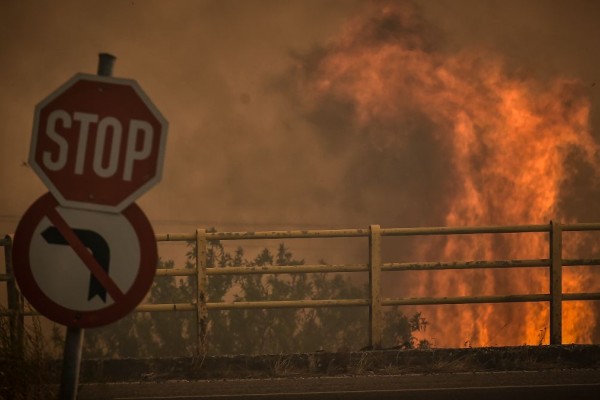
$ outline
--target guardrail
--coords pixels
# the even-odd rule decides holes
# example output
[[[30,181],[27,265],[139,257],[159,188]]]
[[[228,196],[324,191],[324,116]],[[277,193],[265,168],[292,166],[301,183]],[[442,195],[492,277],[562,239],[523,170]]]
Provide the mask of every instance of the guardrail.
[[[600,265],[600,259],[562,259],[562,231],[600,231],[600,223],[561,224],[557,222],[541,225],[489,226],[477,227],[382,228],[378,225],[372,225],[367,229],[306,230],[248,232],[211,232],[201,229],[185,234],[156,234],[158,242],[195,241],[196,257],[195,268],[158,269],[156,276],[195,276],[197,281],[195,297],[188,303],[160,304],[145,304],[138,307],[137,312],[195,311],[197,327],[197,352],[205,355],[208,349],[207,336],[209,310],[335,307],[354,307],[361,306],[369,308],[369,345],[375,348],[380,347],[383,333],[382,318],[382,307],[398,305],[430,305],[521,302],[548,302],[550,309],[550,344],[562,344],[562,301],[583,300],[600,300],[600,293],[562,293],[562,268],[572,266]],[[549,267],[549,293],[538,293],[518,295],[447,297],[431,298],[382,298],[381,293],[381,272],[394,271],[428,271],[441,270],[525,268],[530,267]],[[549,237],[548,259],[400,263],[382,263],[381,244],[383,236],[404,236],[494,234],[500,233],[547,233]],[[275,266],[210,268],[207,264],[207,243],[212,240],[288,239],[305,238],[344,238],[348,237],[368,237],[369,262],[365,264]],[[219,275],[319,273],[326,272],[369,272],[369,298],[352,299],[264,301],[246,302],[209,302],[207,291],[209,277]],[[20,318],[24,315],[35,315],[34,310],[23,311],[22,302],[10,302],[11,290],[17,290],[12,279],[10,252],[11,241],[8,235],[0,244],[5,246],[7,274],[0,276],[0,280],[7,280],[9,284],[9,306],[11,318]]]

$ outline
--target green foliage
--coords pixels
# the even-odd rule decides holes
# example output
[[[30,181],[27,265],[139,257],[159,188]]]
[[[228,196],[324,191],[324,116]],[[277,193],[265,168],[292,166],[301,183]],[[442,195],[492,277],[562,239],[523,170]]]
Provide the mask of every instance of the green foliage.
[[[159,312],[155,313],[132,313],[115,323],[104,327],[86,330],[84,344],[84,357],[89,358],[124,358],[157,357],[192,354],[195,344],[195,333],[190,325],[194,319],[194,312]],[[170,277],[157,277],[151,288],[148,296],[150,303],[160,304],[177,303],[189,303],[193,297],[191,281],[188,277],[183,280]],[[159,260],[159,268],[174,268],[174,262]]]
[[[423,349],[430,348],[430,343],[426,340],[417,340],[412,334],[418,331],[424,331],[428,323],[422,316],[420,312],[415,313],[409,318],[402,313],[396,305],[384,313],[384,321],[383,342],[384,346],[389,347],[409,349],[418,348]]]
[[[209,310],[208,341],[210,354],[269,354],[308,352],[319,350],[360,349],[366,345],[368,338],[368,310],[364,307],[326,307],[320,308]],[[197,331],[195,312],[172,312],[134,313],[107,327],[86,330],[84,356],[100,358],[186,356],[195,354]],[[210,275],[206,299],[210,303],[241,301],[306,300],[311,299],[357,299],[366,297],[367,289],[356,285],[348,277],[341,274],[313,273],[287,274]],[[250,259],[246,257],[242,248],[237,248],[231,255],[219,241],[209,241],[207,252],[207,268],[279,266],[304,265],[304,260],[298,259],[281,243],[274,253],[266,248]],[[156,277],[147,300],[155,304],[188,303],[194,301],[197,283],[195,277],[164,277]],[[419,314],[409,320],[396,308],[385,313],[384,342],[390,346],[415,347],[415,340],[410,333],[420,329],[422,322]],[[196,264],[194,243],[190,242],[184,267],[194,269]],[[174,262],[161,260],[158,268],[174,268]]]
[[[290,353],[317,350],[321,348],[336,349],[341,346],[355,347],[364,345],[366,338],[365,322],[367,314],[361,309],[320,308],[318,309],[262,309],[210,312],[209,341],[211,353],[222,354]],[[363,296],[362,291],[353,287],[350,281],[339,275],[330,278],[325,274],[301,274],[273,275],[239,275],[232,278],[228,285],[233,291],[215,291],[220,289],[220,285],[211,278],[208,298],[210,302],[222,302],[229,296],[236,301],[305,300],[312,299],[349,298],[358,298]],[[245,259],[242,248],[237,249],[231,265],[249,267],[273,265],[284,266],[302,265],[305,261],[295,259],[282,243],[274,254],[268,249],[264,249],[252,260]],[[211,245],[221,249],[221,243],[216,242]],[[226,261],[219,266],[227,267]]]

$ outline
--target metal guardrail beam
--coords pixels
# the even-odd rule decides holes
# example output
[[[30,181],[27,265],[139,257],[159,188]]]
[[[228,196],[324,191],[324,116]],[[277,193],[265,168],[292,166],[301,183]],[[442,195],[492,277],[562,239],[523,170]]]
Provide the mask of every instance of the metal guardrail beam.
[[[381,229],[382,236],[409,236],[432,235],[444,235],[467,234],[510,233],[524,233],[547,232],[549,231],[549,225],[512,225],[510,226],[490,226],[468,227],[434,227],[412,228],[387,228]]]
[[[172,242],[187,241],[192,241],[196,238],[195,234],[181,233],[168,233],[166,234],[155,234],[155,239],[156,237],[157,242],[169,242],[174,241]]]
[[[493,269],[516,268],[532,268],[547,267],[551,264],[549,259],[532,259],[528,260],[505,260],[485,261],[437,262],[382,263],[382,271],[418,271],[469,269]],[[207,268],[207,276],[214,276],[256,274],[283,274],[306,273],[327,273],[350,272],[369,272],[369,264],[319,264],[311,265],[303,264],[301,265],[276,266],[233,267],[219,268],[212,267]],[[196,270],[189,268],[172,268],[168,269],[156,269],[156,276],[196,276]],[[565,267],[580,266],[600,266],[600,259],[563,259],[561,264]],[[0,281],[8,275],[0,275]]]
[[[527,295],[516,295],[494,296],[472,296],[450,297],[428,298],[397,298],[399,299],[388,298],[383,300],[382,304],[386,306],[393,306],[400,305],[404,306],[409,305],[442,305],[455,304],[488,303],[528,302],[533,302],[550,301],[550,294],[529,294]]]
[[[574,223],[570,224],[568,223],[564,223],[566,224],[561,224],[561,227],[562,231],[599,231],[600,229],[600,223]]]
[[[292,230],[270,231],[240,232],[206,232],[207,240],[236,240],[269,239],[315,238],[369,237],[369,229],[336,229],[334,230]],[[409,236],[432,235],[475,234],[500,233],[524,233],[549,232],[549,225],[512,225],[510,226],[491,226],[469,227],[432,227],[410,228],[381,228],[381,236]],[[191,241],[195,240],[195,234],[191,233],[172,233],[168,234],[156,234],[157,241]],[[591,227],[585,226],[583,230],[593,230],[593,224],[587,224]],[[600,224],[597,224],[599,230]]]
[[[572,266],[596,266],[600,265],[600,259],[562,259],[562,265],[563,267],[567,266],[571,267]]]
[[[337,230],[293,230],[271,231],[239,232],[206,232],[206,236],[207,240],[242,240],[265,239],[280,239],[303,238],[333,238],[356,237],[366,237],[370,234],[368,229],[341,229]],[[171,234],[159,234],[155,235],[157,241],[191,241],[195,240],[195,234],[179,233]]]
[[[492,269],[513,268],[536,267],[548,267],[551,262],[547,259],[533,259],[531,260],[507,260],[485,261],[445,262],[430,262],[408,263],[384,263],[382,269],[385,271],[404,271],[427,270],[439,270],[462,269]]]
[[[330,299],[326,300],[296,300],[274,301],[261,301],[243,302],[207,303],[207,308],[210,310],[223,310],[246,309],[268,309],[291,308],[309,308],[332,307],[348,307],[367,306],[371,303],[366,299],[347,299],[333,300]]]
[[[194,298],[188,303],[162,304],[143,304],[136,308],[135,312],[157,312],[190,311],[196,313],[198,330],[198,352],[205,355],[207,350],[206,336],[208,324],[208,310],[265,309],[331,307],[370,307],[370,345],[377,345],[381,335],[381,306],[465,304],[521,302],[549,302],[551,319],[550,326],[551,344],[561,343],[562,319],[562,301],[579,301],[600,300],[600,293],[562,293],[561,278],[563,267],[600,265],[600,259],[591,258],[573,259],[562,259],[562,232],[600,231],[600,223],[551,224],[500,226],[458,227],[381,228],[375,224],[366,229],[299,230],[242,232],[207,232],[201,228],[192,233],[178,233],[156,234],[156,240],[160,242],[195,242],[197,263],[195,268],[158,269],[155,276],[195,276],[198,290]],[[423,271],[481,269],[533,268],[546,267],[550,270],[550,294],[526,294],[495,296],[432,297],[416,298],[381,298],[381,273],[392,271]],[[549,236],[549,259],[465,261],[452,261],[383,263],[381,259],[381,237],[480,234],[511,234],[516,233],[544,233]],[[212,240],[292,239],[297,238],[346,238],[364,237],[369,239],[369,264],[261,266],[216,268],[207,266],[207,245]],[[368,272],[370,293],[367,299],[294,300],[214,303],[207,298],[208,277],[220,275],[322,273],[335,273],[340,272]],[[35,310],[24,309],[21,302],[19,310],[0,313],[1,316],[24,316],[39,315]],[[9,249],[12,241],[10,235],[0,239],[0,246],[6,246],[5,251]],[[0,281],[12,282],[11,273],[0,274]],[[12,268],[10,252],[5,252],[7,263]]]
[[[474,296],[431,298],[382,298],[382,306],[435,305],[482,303],[527,302],[538,302],[549,301],[550,294],[532,294],[528,295],[488,296]],[[219,303],[207,303],[207,309],[214,310],[255,309],[300,308],[337,307],[354,307],[369,306],[369,301],[365,299],[347,299],[345,300],[309,300],[287,301],[270,301]],[[193,303],[175,303],[173,304],[144,304],[137,307],[134,312],[161,312],[184,311],[197,311],[197,305]],[[562,301],[587,301],[600,300],[600,293],[564,293]],[[24,311],[24,315],[29,316],[41,315],[36,311],[28,309]],[[13,315],[9,312],[0,312],[0,318]]]
[[[284,274],[307,273],[326,273],[349,272],[368,272],[370,267],[366,264],[342,264],[338,265],[303,265],[281,266],[265,266],[243,267],[209,268],[207,268],[207,276],[224,275],[238,275],[261,274]]]
[[[356,237],[366,237],[370,234],[368,229],[339,229],[335,230],[299,230],[277,231],[236,232],[217,232],[207,233],[207,240],[237,240],[260,239],[280,239],[303,238],[333,238]]]
[[[562,300],[565,301],[581,301],[600,300],[600,293],[563,293],[562,296]]]
[[[195,276],[198,274],[197,273],[196,269],[188,268],[171,268],[169,269],[157,269],[156,272],[156,276]]]
[[[176,303],[174,304],[144,304],[139,306],[135,308],[134,312],[160,312],[183,311],[197,311],[197,305],[192,303]]]

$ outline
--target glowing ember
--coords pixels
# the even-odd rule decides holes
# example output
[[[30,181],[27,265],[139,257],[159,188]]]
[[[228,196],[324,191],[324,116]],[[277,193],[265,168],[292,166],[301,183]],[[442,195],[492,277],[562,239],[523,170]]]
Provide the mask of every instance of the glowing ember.
[[[591,137],[588,117],[590,105],[577,82],[562,78],[541,82],[510,70],[499,56],[479,49],[467,49],[452,55],[434,46],[413,8],[401,2],[373,8],[371,13],[353,21],[321,57],[304,88],[313,102],[327,96],[352,105],[356,125],[364,128],[374,124],[398,127],[373,133],[375,129],[362,129],[376,136],[370,138],[384,146],[403,146],[410,135],[429,134],[444,148],[453,168],[453,190],[445,203],[449,205],[443,223],[448,226],[530,224],[545,223],[554,218],[567,223],[568,216],[561,212],[561,186],[572,172],[565,166],[567,157],[575,150],[589,164],[596,165],[595,157],[598,147]],[[431,323],[426,336],[435,338],[438,346],[474,346],[548,343],[548,307],[546,303],[494,305],[489,304],[430,307],[424,313]],[[415,280],[415,296],[450,296],[538,293],[548,293],[548,276],[545,270],[449,271],[420,274]],[[423,246],[416,251],[415,257],[424,260],[468,260],[548,257],[548,241],[545,235],[509,236],[500,238],[483,235],[449,237],[441,244]],[[563,314],[563,343],[589,342],[594,316],[590,303],[565,303]],[[577,274],[565,274],[564,291],[580,290],[583,278]],[[417,117],[430,121],[433,128],[426,132],[410,128]]]

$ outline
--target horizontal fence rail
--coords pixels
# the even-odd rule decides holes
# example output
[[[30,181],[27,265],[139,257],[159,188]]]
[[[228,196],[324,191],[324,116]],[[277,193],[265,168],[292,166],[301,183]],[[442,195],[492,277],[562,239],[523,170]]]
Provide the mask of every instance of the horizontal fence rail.
[[[164,304],[144,304],[137,307],[136,312],[165,312],[182,311],[195,312],[197,325],[197,352],[206,355],[208,348],[206,340],[209,311],[248,309],[341,307],[369,307],[369,346],[380,348],[383,329],[382,322],[382,306],[399,306],[532,302],[548,302],[550,309],[550,344],[562,344],[562,302],[600,300],[600,293],[562,293],[562,267],[600,265],[600,259],[562,259],[562,231],[600,231],[600,223],[564,224],[550,221],[550,224],[501,226],[463,227],[388,228],[372,225],[366,229],[304,230],[241,232],[208,232],[202,228],[190,233],[169,233],[156,235],[157,242],[195,242],[196,264],[194,268],[157,269],[156,276],[196,276],[197,290],[189,303]],[[550,271],[549,293],[507,295],[415,298],[382,298],[381,293],[381,273],[393,271],[424,271],[480,269],[505,269],[510,268],[546,268]],[[548,259],[473,261],[457,261],[382,263],[381,258],[381,237],[409,236],[496,234],[511,234],[515,233],[544,233],[549,235]],[[210,276],[264,274],[341,273],[361,272],[369,274],[369,298],[348,299],[214,302],[206,297]],[[235,267],[215,268],[207,266],[207,250],[210,241],[288,239],[349,238],[368,237],[369,263],[345,264],[331,264]],[[18,332],[22,327],[22,316],[37,315],[35,311],[24,307],[13,279],[11,252],[12,240],[10,236],[0,239],[0,245],[5,247],[6,274],[0,274],[0,281],[6,281],[9,286],[9,312],[3,315],[11,317],[11,328]]]

